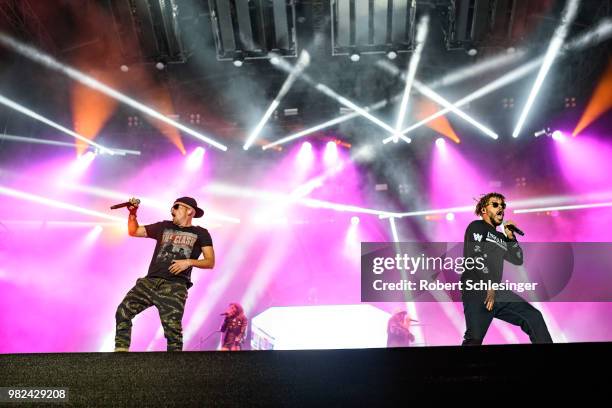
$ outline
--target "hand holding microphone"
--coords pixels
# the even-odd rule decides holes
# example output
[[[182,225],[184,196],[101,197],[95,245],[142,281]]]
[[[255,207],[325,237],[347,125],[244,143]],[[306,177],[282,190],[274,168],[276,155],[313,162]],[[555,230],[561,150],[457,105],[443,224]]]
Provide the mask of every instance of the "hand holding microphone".
[[[112,210],[125,207],[127,207],[128,208],[130,216],[136,216],[137,211],[140,203],[140,200],[136,198],[132,197],[126,202],[114,205],[109,208]]]
[[[114,205],[109,208],[112,210],[117,209],[125,207],[133,207],[138,208],[139,204],[140,204],[140,200],[136,198],[131,198],[126,202]]]
[[[514,221],[507,220],[509,221],[504,221],[503,226],[504,224],[504,228],[513,233],[523,236],[525,235],[523,231],[518,228],[513,222]]]

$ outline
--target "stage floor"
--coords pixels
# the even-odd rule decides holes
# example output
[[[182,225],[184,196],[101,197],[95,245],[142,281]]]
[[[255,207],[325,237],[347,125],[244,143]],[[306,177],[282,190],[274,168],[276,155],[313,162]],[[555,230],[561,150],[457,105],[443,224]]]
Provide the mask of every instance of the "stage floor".
[[[445,397],[466,401],[472,391],[474,400],[480,400],[486,393],[493,393],[505,399],[526,398],[526,391],[538,393],[542,396],[586,393],[592,397],[607,390],[608,377],[600,369],[610,367],[612,343],[581,343],[576,344],[486,346],[469,348],[453,347],[426,347],[422,348],[285,351],[147,353],[81,353],[0,355],[0,387],[67,387],[70,406],[325,406],[349,405],[370,406],[405,404],[423,397],[434,399]]]

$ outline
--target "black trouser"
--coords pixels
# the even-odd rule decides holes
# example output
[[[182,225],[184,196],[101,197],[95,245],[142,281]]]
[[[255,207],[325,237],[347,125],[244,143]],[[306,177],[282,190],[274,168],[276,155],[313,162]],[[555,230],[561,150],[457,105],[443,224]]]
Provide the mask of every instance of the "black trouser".
[[[138,279],[135,286],[128,292],[116,310],[116,328],[115,345],[116,349],[129,349],[131,340],[132,319],[138,314],[151,306],[155,306],[158,310],[161,322],[167,342],[167,351],[181,351],[183,346],[182,333],[182,320],[187,294],[187,284],[180,282],[171,281],[161,278],[144,277]]]
[[[485,297],[472,294],[463,297],[464,314],[466,321],[466,331],[464,337],[463,345],[481,345],[493,318],[499,319],[520,327],[529,337],[532,343],[552,343],[552,339],[549,333],[545,322],[541,313],[535,308],[516,294],[510,291],[496,291],[494,305],[492,311],[488,311],[485,306],[484,301]]]

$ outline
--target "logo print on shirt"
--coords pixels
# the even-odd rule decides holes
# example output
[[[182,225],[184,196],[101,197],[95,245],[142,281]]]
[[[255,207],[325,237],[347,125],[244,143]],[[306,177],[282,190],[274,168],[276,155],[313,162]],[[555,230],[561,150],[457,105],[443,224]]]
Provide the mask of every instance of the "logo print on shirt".
[[[481,234],[475,233],[473,235],[475,241],[480,242],[482,241],[483,236]]]
[[[504,241],[494,234],[488,231],[486,241],[491,242],[495,244],[505,251],[507,250],[507,245],[505,241]]]
[[[163,262],[170,262],[176,259],[186,259],[190,258],[194,245],[197,240],[197,235],[189,232],[182,232],[168,229],[163,232],[161,248],[157,256],[157,260]]]

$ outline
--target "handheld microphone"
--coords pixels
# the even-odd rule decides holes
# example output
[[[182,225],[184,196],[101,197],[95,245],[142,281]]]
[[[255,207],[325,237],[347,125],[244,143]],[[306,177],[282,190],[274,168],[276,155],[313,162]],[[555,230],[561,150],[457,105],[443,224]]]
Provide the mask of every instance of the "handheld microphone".
[[[230,314],[228,313],[221,313],[220,316],[227,316]]]
[[[135,198],[133,198],[126,202],[114,205],[109,208],[112,210],[130,206],[137,206],[140,204],[140,200]]]
[[[503,225],[511,231],[519,235],[523,236],[525,235],[524,232],[514,225],[510,224],[505,224]]]

